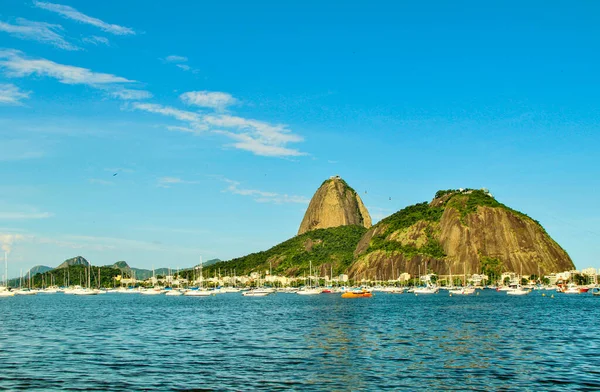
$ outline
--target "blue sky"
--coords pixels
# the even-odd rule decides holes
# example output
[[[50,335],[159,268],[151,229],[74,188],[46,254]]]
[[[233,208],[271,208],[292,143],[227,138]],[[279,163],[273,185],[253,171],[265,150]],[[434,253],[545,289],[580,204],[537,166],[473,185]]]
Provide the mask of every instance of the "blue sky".
[[[10,252],[10,276],[37,264],[53,265],[80,254],[99,265],[124,260],[137,267],[184,267],[214,257],[226,259],[266,249],[295,235],[310,197],[324,179],[338,173],[358,191],[376,221],[408,205],[431,199],[438,189],[487,186],[498,200],[539,220],[581,268],[600,265],[600,213],[595,203],[599,188],[599,93],[600,28],[596,20],[600,6],[594,2],[341,2],[63,1],[59,2],[4,0],[0,8],[0,239]]]

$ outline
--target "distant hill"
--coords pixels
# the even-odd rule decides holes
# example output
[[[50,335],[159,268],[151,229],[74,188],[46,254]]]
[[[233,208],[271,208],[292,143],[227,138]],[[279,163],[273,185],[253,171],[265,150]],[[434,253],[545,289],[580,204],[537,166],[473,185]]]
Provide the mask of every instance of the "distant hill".
[[[216,259],[212,259],[205,261],[207,262],[203,262],[203,267],[207,267],[222,261],[221,259],[215,258]]]
[[[47,266],[39,265],[31,268],[25,275],[31,274],[29,275],[33,276],[39,273],[44,273],[53,269],[53,268]]]
[[[255,271],[263,273],[271,268],[274,274],[283,274],[287,276],[300,276],[309,274],[309,265],[312,260],[313,271],[325,275],[329,275],[332,268],[334,276],[346,272],[352,263],[354,251],[359,241],[367,229],[357,225],[317,229],[294,237],[273,247],[269,250],[255,253],[228,261],[218,262],[209,266],[204,270],[207,276],[211,276],[216,269],[220,269],[222,274],[227,274],[234,270],[237,275],[243,275]]]
[[[144,280],[149,278],[153,276],[153,271],[150,269],[133,268],[128,265],[126,261],[118,261],[109,267],[117,268],[127,275],[132,276],[139,280]],[[154,270],[154,276],[165,276],[169,274],[169,268],[159,268]],[[214,259],[207,262],[212,262],[211,265],[221,260],[218,259]],[[175,273],[175,269],[170,269],[171,273]]]
[[[91,264],[82,256],[78,256],[73,258],[66,260],[57,267],[55,268],[57,269],[66,268],[70,266],[81,265],[87,266]]]

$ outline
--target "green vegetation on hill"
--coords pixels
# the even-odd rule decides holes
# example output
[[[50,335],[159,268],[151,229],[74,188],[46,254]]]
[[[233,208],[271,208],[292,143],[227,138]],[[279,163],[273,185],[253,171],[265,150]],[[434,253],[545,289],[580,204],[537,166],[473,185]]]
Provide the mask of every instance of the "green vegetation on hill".
[[[293,276],[309,275],[309,262],[312,261],[313,268],[317,268],[322,265],[326,265],[326,272],[332,265],[334,275],[346,272],[353,261],[353,253],[360,239],[367,229],[360,226],[342,226],[333,228],[314,230],[292,238],[266,251],[250,254],[246,256],[215,264],[204,269],[206,276],[211,276],[220,268],[221,274],[230,273],[234,270],[239,275],[255,272],[263,273],[271,267],[274,274],[281,274]]]
[[[36,288],[47,287],[53,284],[62,287],[78,285],[83,286],[87,286],[87,275],[89,270],[87,266],[78,264],[51,270],[31,276],[31,287]],[[91,267],[91,285],[94,289],[98,287],[98,280],[100,277],[100,287],[113,287],[115,283],[114,278],[118,275],[124,275],[120,269],[109,266]],[[28,287],[29,283],[29,276],[23,276],[22,283],[20,278],[13,279],[8,283],[12,287],[20,287],[18,286]]]
[[[443,212],[443,208],[430,206],[427,202],[423,202],[405,208],[380,221],[377,226],[386,228],[372,238],[366,253],[369,253],[380,250],[389,252],[394,251],[398,251],[408,257],[412,257],[419,254],[430,256],[436,258],[441,258],[445,256],[442,246],[436,238],[435,240],[431,227],[426,227],[427,240],[423,246],[419,247],[412,245],[403,245],[399,241],[391,240],[387,240],[389,235],[400,230],[408,228],[421,221],[428,222],[439,222]]]
[[[492,196],[483,190],[464,189],[462,193],[458,190],[453,190],[439,191],[435,194],[437,199],[439,194],[444,195],[450,193],[456,193],[446,201],[445,206],[455,208],[461,215],[460,219],[463,224],[466,224],[466,217],[470,214],[476,212],[479,206],[495,208],[502,208],[511,212],[520,217],[534,222],[546,233],[544,228],[538,221],[519,211],[513,209],[499,202]]]

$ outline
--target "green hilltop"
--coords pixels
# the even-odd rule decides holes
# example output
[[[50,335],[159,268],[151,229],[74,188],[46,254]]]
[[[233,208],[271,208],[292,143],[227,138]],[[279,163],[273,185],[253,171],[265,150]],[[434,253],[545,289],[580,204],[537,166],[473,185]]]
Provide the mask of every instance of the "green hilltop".
[[[227,261],[216,263],[204,269],[207,276],[212,276],[216,270],[220,270],[221,274],[234,272],[238,275],[244,275],[253,272],[263,273],[271,268],[274,274],[279,274],[289,276],[297,276],[308,275],[310,263],[312,261],[313,270],[321,270],[323,274],[329,275],[331,267],[334,275],[346,272],[354,260],[353,252],[358,242],[367,229],[360,226],[342,226],[333,228],[314,230],[292,238],[277,245],[268,250],[247,255]]]

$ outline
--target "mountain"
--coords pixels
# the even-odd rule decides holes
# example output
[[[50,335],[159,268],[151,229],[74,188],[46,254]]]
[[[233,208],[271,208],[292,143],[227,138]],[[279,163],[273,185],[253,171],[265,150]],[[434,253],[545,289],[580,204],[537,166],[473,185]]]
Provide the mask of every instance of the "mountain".
[[[357,225],[367,228],[371,227],[371,218],[367,210],[359,196],[345,181],[338,176],[334,176],[323,182],[312,198],[299,228],[298,235],[303,234],[312,230],[349,225]]]
[[[332,267],[334,275],[347,271],[353,261],[353,253],[357,244],[367,229],[361,226],[353,225],[322,229],[316,229],[294,237],[266,251],[255,253],[228,261],[216,263],[204,269],[207,276],[212,276],[215,270],[220,269],[221,274],[228,274],[235,270],[236,275],[244,275],[254,271],[263,273],[271,268],[274,274],[280,274],[288,276],[308,276],[310,262],[312,261],[313,271],[317,271],[322,275],[329,275]]]
[[[87,266],[90,264],[86,259],[81,256],[79,256],[66,260],[57,267],[54,269],[68,268],[66,267],[77,265],[82,265]]]
[[[349,271],[351,277],[377,277],[390,278],[400,272],[407,272],[414,276],[419,272],[424,273],[424,264],[427,260],[428,269],[439,274],[461,274],[466,266],[467,274],[483,272],[496,277],[506,271],[528,274],[538,274],[538,267],[542,274],[574,269],[574,264],[566,252],[551,238],[537,221],[500,203],[486,190],[455,190],[439,191],[430,203],[422,203],[407,207],[384,219],[368,230],[360,241],[354,253],[355,261]]]
[[[53,268],[47,266],[39,265],[31,268],[25,275],[26,276],[30,275],[33,276],[36,274],[40,273],[44,273],[53,269]]]
[[[207,262],[203,262],[203,267],[207,267],[222,261],[221,259],[215,258],[216,259],[212,259],[205,261]]]

